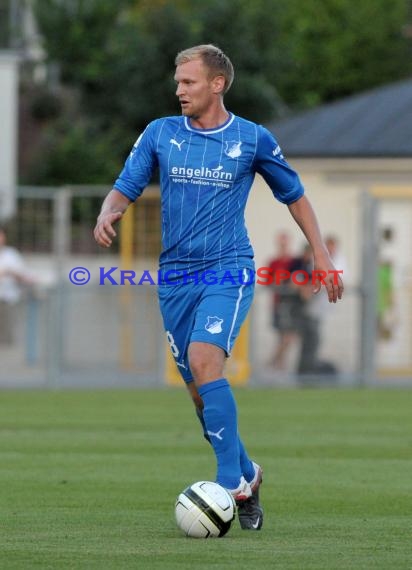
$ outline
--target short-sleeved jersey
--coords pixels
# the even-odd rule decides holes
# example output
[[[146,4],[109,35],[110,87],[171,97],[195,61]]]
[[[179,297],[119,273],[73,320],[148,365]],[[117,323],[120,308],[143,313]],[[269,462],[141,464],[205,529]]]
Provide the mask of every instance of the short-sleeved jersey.
[[[276,140],[270,132],[261,126],[231,114],[229,119],[218,128],[207,130],[192,128],[189,118],[182,116],[161,118],[151,122],[137,140],[114,187],[132,201],[136,200],[150,181],[155,170],[159,167],[160,177],[162,228],[162,250],[160,258],[160,269],[193,272],[207,269],[238,268],[253,266],[253,251],[245,225],[244,215],[247,199],[256,173],[261,174],[278,200],[286,204],[290,204],[300,198],[304,191],[298,176],[286,161]]]

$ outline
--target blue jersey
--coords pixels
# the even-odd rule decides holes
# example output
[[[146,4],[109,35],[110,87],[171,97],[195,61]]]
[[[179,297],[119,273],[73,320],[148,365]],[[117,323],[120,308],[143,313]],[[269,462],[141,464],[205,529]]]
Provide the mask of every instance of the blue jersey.
[[[150,123],[135,144],[114,187],[132,201],[138,198],[149,183],[155,170],[159,167],[160,177],[162,228],[162,252],[160,258],[160,269],[165,270],[192,272],[209,269],[253,267],[253,251],[245,225],[244,215],[247,199],[256,173],[261,174],[278,200],[288,205],[303,196],[304,190],[297,174],[287,163],[276,140],[270,132],[261,126],[231,114],[227,122],[216,128],[208,130],[192,128],[189,118],[182,116],[161,118]]]

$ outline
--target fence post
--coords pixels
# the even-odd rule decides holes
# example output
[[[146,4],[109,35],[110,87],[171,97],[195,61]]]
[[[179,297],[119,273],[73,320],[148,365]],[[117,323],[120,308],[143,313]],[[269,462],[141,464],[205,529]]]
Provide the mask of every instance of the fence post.
[[[362,256],[361,254],[362,265],[360,274],[361,278],[360,292],[361,296],[361,312],[360,335],[361,348],[360,377],[359,383],[363,386],[372,383],[376,380],[376,344],[377,322],[377,273],[378,251],[378,225],[377,221],[378,207],[378,202],[371,194],[366,191],[362,195],[361,199],[362,211]]]
[[[134,316],[133,312],[134,306],[134,296],[130,283],[125,283],[120,290],[121,321],[120,326],[120,368],[125,371],[132,371],[134,366],[134,347],[133,330]],[[133,205],[130,205],[123,217],[120,224],[120,257],[122,270],[130,271],[133,266],[133,259],[134,249],[133,245],[134,231],[134,212]]]
[[[49,385],[55,388],[59,387],[61,377],[64,349],[65,311],[65,268],[65,264],[70,248],[71,193],[70,188],[58,188],[54,196],[53,209],[53,248],[54,262],[56,274],[56,288],[53,297],[52,303],[51,318],[52,318],[50,339],[51,343],[48,354],[48,381]]]

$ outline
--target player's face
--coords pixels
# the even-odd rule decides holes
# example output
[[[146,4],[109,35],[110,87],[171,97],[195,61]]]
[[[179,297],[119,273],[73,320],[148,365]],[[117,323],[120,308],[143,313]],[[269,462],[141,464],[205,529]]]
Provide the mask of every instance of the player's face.
[[[180,102],[183,115],[196,119],[198,119],[208,111],[212,105],[215,98],[215,89],[214,80],[209,77],[207,68],[204,65],[201,60],[197,59],[182,64],[176,67],[175,80],[177,84],[176,94]]]

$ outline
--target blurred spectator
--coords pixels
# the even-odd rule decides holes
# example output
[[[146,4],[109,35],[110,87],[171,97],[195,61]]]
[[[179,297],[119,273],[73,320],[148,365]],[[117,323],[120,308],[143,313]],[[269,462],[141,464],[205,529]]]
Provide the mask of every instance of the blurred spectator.
[[[339,242],[338,238],[334,235],[327,235],[325,238],[325,244],[328,250],[331,259],[337,271],[342,271],[339,276],[346,281],[347,273],[347,264],[344,256],[341,251]]]
[[[290,271],[290,267],[293,261],[293,257],[290,247],[290,238],[287,233],[281,232],[275,237],[276,255],[268,264],[271,273],[274,277],[274,287],[272,317],[272,323],[278,334],[278,339],[274,355],[271,363],[275,368],[282,369],[286,368],[286,360],[290,347],[297,339],[297,334],[296,323],[294,322],[293,309],[295,292],[291,290],[289,280],[279,279],[279,284],[276,286],[276,275],[281,276],[281,271]]]
[[[16,319],[16,313],[15,308],[21,297],[22,291],[22,287],[26,285],[31,285],[35,282],[27,269],[21,254],[15,249],[6,245],[6,231],[4,227],[0,227],[0,344],[11,345],[14,341],[14,327]]]
[[[313,288],[312,281],[313,259],[312,251],[309,245],[305,245],[301,255],[293,260],[290,269],[293,279],[290,286],[295,291],[294,312],[294,317],[295,325],[299,331],[301,342],[300,351],[297,366],[297,373],[302,374],[314,372],[317,366],[317,357],[320,340],[319,328],[320,324],[320,316],[316,310],[313,310]]]
[[[378,337],[382,340],[390,340],[393,336],[397,322],[395,308],[394,271],[394,266],[388,246],[393,243],[393,232],[391,228],[385,228],[381,234],[381,245],[380,258],[377,271],[377,313]]]
[[[313,268],[313,255],[309,245],[305,245],[301,256],[296,258],[291,265],[290,269],[292,277],[291,286],[297,293],[294,311],[294,319],[299,332],[301,343],[297,366],[297,374],[302,375],[308,374],[317,376],[325,374],[332,375],[336,374],[337,370],[334,364],[319,358],[320,339],[320,329],[327,298],[323,287],[315,296],[313,292],[312,274]]]

